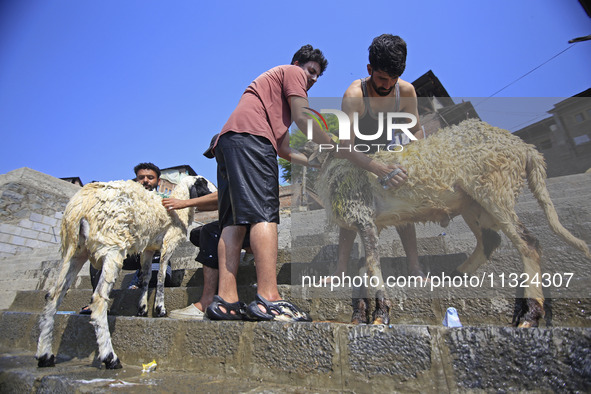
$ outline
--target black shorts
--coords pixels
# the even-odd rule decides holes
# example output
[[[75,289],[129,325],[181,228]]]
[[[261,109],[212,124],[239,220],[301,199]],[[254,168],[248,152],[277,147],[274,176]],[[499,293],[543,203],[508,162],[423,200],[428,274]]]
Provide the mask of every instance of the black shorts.
[[[195,260],[201,263],[205,266],[215,269],[219,269],[218,258],[218,247],[221,231],[218,220],[217,221],[192,229],[190,233],[190,241],[199,248],[199,252]],[[250,246],[249,241],[249,230],[244,239],[242,248],[244,249]]]
[[[216,158],[218,165],[218,200],[219,218],[222,228],[235,225],[248,225],[263,222],[270,222],[279,223],[279,191],[277,153],[269,140],[263,137],[245,133],[228,132],[221,136],[215,149]]]

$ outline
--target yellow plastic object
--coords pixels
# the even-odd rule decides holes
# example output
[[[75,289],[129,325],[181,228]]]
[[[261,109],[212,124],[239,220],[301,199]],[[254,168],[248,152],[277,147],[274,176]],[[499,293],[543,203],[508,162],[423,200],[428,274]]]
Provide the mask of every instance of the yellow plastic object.
[[[153,360],[153,361],[147,364],[142,364],[143,368],[142,372],[151,372],[155,370],[157,366],[157,364],[155,360]]]

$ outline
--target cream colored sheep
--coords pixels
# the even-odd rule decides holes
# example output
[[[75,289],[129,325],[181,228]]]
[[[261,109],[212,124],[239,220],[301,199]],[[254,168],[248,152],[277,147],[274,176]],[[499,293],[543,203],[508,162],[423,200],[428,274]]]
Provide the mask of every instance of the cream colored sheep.
[[[161,256],[154,310],[157,316],[165,316],[164,297],[164,280],[168,261],[180,241],[186,238],[188,225],[193,220],[194,208],[167,211],[162,205],[162,199],[158,194],[145,190],[143,186],[133,181],[115,181],[106,183],[92,183],[86,185],[74,195],[66,207],[61,223],[61,249],[63,260],[56,282],[46,296],[47,302],[40,320],[40,334],[36,358],[40,367],[55,366],[55,360],[52,350],[54,315],[71,283],[87,260],[97,269],[102,269],[101,277],[92,297],[91,308],[91,322],[95,328],[99,351],[99,359],[110,369],[121,368],[121,364],[112,347],[107,317],[109,295],[123,265],[123,260],[128,254],[141,253],[143,285],[137,315],[147,316],[147,301],[152,259],[154,253],[160,249]],[[184,177],[170,197],[188,200],[193,188],[194,197],[208,193],[207,181],[202,177]]]
[[[399,163],[408,170],[408,181],[398,188],[383,190],[373,174],[356,167],[347,160],[329,159],[324,163],[317,184],[326,209],[340,226],[358,231],[365,248],[367,275],[380,278],[377,288],[383,283],[377,247],[379,230],[387,226],[395,226],[419,222],[438,222],[445,226],[451,218],[461,215],[477,238],[476,249],[458,269],[459,273],[472,273],[489,258],[492,252],[501,243],[497,230],[502,230],[519,251],[524,268],[530,279],[537,273],[540,279],[540,250],[537,241],[520,222],[515,212],[516,200],[526,177],[530,189],[544,211],[552,230],[565,241],[591,258],[587,244],[567,231],[560,223],[545,184],[546,173],[543,156],[532,146],[506,131],[476,120],[467,120],[458,125],[441,130],[427,139],[417,141],[405,147],[402,153],[377,152],[373,158],[388,163]],[[531,283],[525,290],[529,311],[517,320],[521,327],[536,326],[540,317],[544,316],[542,288]],[[376,294],[376,310],[373,316],[374,324],[389,323],[389,302],[381,289]],[[367,299],[354,300],[353,323],[368,321]]]

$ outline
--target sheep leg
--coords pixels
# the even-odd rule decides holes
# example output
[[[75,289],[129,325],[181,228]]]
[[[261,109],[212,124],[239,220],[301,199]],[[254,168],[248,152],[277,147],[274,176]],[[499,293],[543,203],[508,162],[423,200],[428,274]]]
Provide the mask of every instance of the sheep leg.
[[[144,250],[141,254],[140,258],[142,282],[141,294],[139,300],[137,316],[142,317],[147,317],[148,313],[148,299],[149,283],[151,279],[151,268],[153,256],[155,252],[151,250]]]
[[[537,327],[540,318],[544,316],[544,297],[542,287],[538,284],[533,283],[537,277],[540,282],[541,274],[540,264],[541,254],[538,240],[519,222],[517,222],[516,228],[511,228],[505,233],[519,250],[524,267],[524,271],[526,278],[524,295],[526,308],[522,310],[522,313],[514,318],[514,324],[522,328]]]
[[[154,307],[154,315],[157,317],[166,317],[166,310],[164,300],[164,288],[167,268],[168,266],[168,261],[172,255],[167,251],[161,255],[160,264],[158,275],[158,278],[156,291]]]
[[[374,310],[372,317],[373,324],[389,324],[389,318],[390,303],[385,296],[383,278],[379,259],[378,246],[379,235],[378,230],[373,222],[364,224],[358,225],[359,234],[365,250],[366,270],[367,268],[366,276],[368,283],[374,288],[378,290],[375,293],[376,307]],[[377,282],[372,281],[373,278],[377,278]]]
[[[544,297],[542,288],[538,283],[534,283],[537,277],[540,282],[541,274],[540,262],[541,254],[538,241],[517,219],[514,226],[508,224],[503,226],[503,231],[519,251],[523,263],[526,280],[523,285],[525,286],[524,296],[527,300],[527,312],[516,321],[519,327],[525,328],[538,326],[539,319],[544,316]]]
[[[120,362],[112,347],[111,338],[108,324],[107,313],[110,293],[115,281],[118,276],[123,264],[123,260],[125,255],[125,251],[112,250],[107,253],[103,259],[103,264],[102,273],[97,286],[93,294],[91,305],[91,322],[94,327],[99,349],[99,359],[104,362],[107,369],[118,369],[122,367]]]
[[[366,298],[353,298],[352,301],[353,312],[352,316],[352,320],[351,320],[353,324],[365,324],[369,323],[369,300]]]
[[[527,279],[523,284],[525,288],[524,296],[527,300],[528,311],[523,317],[519,323],[519,327],[537,327],[539,319],[544,316],[544,298],[541,286],[533,282],[537,279],[539,283],[541,276],[541,270],[540,265],[541,253],[538,241],[523,225],[519,220],[513,208],[514,203],[511,208],[494,202],[498,199],[491,197],[489,198],[484,198],[479,201],[484,209],[495,219],[503,233],[508,237],[519,252],[524,268],[524,273]],[[491,192],[491,196],[496,195]]]
[[[64,261],[61,267],[58,277],[54,286],[46,295],[46,304],[39,321],[40,333],[36,357],[39,367],[51,367],[55,366],[55,357],[52,351],[54,320],[55,314],[72,282],[88,258],[88,253],[84,250],[82,253]]]
[[[472,274],[483,264],[489,259],[495,249],[500,245],[501,239],[497,232],[494,230],[497,226],[494,220],[477,202],[473,202],[467,209],[462,212],[462,216],[469,227],[476,237],[477,244],[473,252],[465,262],[456,268],[457,274],[463,275],[465,273]]]

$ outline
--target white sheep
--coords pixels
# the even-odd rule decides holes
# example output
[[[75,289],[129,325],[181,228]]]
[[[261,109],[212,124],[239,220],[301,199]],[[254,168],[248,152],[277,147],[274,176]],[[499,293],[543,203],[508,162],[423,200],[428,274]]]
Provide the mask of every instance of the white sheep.
[[[166,316],[164,301],[164,282],[167,264],[177,245],[186,238],[188,226],[193,220],[194,208],[190,208],[168,211],[162,206],[162,199],[158,194],[145,190],[143,186],[133,181],[113,181],[115,182],[87,184],[73,196],[66,207],[61,224],[61,250],[63,261],[55,284],[46,295],[46,304],[40,320],[40,334],[36,356],[39,367],[55,366],[55,359],[52,350],[54,315],[69,287],[87,260],[97,269],[102,269],[101,277],[92,297],[90,321],[94,326],[99,349],[99,359],[110,369],[121,368],[121,364],[112,347],[107,318],[109,295],[122,267],[124,258],[129,254],[141,253],[141,261],[143,284],[138,310],[138,316],[147,316],[148,287],[153,254],[160,249],[161,256],[154,310],[157,317]],[[172,193],[171,198],[184,199],[200,196],[209,192],[206,178],[189,176],[182,179]]]
[[[569,244],[591,258],[589,250],[585,242],[575,237],[561,225],[545,184],[546,173],[543,156],[532,146],[506,131],[476,120],[467,120],[458,125],[441,130],[427,139],[420,140],[406,146],[401,153],[380,151],[374,155],[374,159],[393,164],[400,164],[408,170],[408,181],[397,188],[384,190],[373,175],[355,166],[346,160],[331,158],[324,162],[317,184],[326,210],[340,226],[358,231],[365,249],[367,275],[379,277],[378,290],[383,284],[377,247],[379,230],[387,226],[397,226],[419,222],[437,222],[445,226],[451,218],[461,215],[476,237],[477,243],[475,250],[463,264],[458,267],[459,274],[472,273],[487,260],[500,243],[499,229],[504,233],[518,250],[526,273],[530,279],[524,292],[529,310],[515,321],[522,327],[536,326],[540,317],[544,316],[542,288],[531,282],[533,278],[541,278],[540,265],[540,251],[538,242],[520,222],[515,212],[516,200],[526,177],[530,189],[542,208],[553,231]],[[375,292],[376,304],[373,319],[374,324],[389,323],[389,303],[383,290]],[[368,301],[363,297],[354,301],[353,323],[368,322]]]

